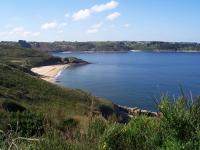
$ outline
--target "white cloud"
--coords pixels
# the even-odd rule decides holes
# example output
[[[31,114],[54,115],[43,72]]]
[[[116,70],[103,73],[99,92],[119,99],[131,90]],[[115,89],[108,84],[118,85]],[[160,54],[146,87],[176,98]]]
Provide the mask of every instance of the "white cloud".
[[[116,27],[114,26],[116,25],[112,24],[108,26],[110,27],[108,28],[112,28],[111,29]]]
[[[113,9],[117,7],[119,4],[119,3],[113,0],[109,2],[104,4],[98,5],[94,5],[93,8],[92,6],[90,10],[93,12],[101,12],[107,10]]]
[[[104,4],[96,5],[95,5],[90,8],[80,10],[77,12],[76,12],[72,15],[72,19],[75,21],[83,20],[88,19],[91,15],[93,13],[99,13],[106,10],[110,10],[116,8],[119,4],[119,3],[113,0],[112,0],[109,2]]]
[[[67,18],[71,17],[70,16],[70,13],[66,13],[64,16]]]
[[[124,27],[128,28],[128,27],[132,26],[131,25],[127,23],[128,24],[124,24]]]
[[[100,22],[100,23],[94,25],[90,28],[98,28],[102,27],[103,23]]]
[[[99,32],[99,29],[97,28],[90,28],[92,29],[88,29],[87,32],[87,33],[92,34],[90,33],[95,33]]]
[[[25,30],[23,27],[16,27],[14,28],[9,31],[0,32],[0,35],[3,36],[10,37],[14,36],[23,37],[35,37],[40,35],[40,32],[34,32]]]
[[[53,22],[43,23],[45,24],[41,25],[41,29],[45,30],[52,29],[60,29],[65,27],[66,25],[67,27],[67,22],[63,22],[59,23],[55,21],[51,21]]]
[[[106,17],[107,20],[112,21],[119,17],[121,14],[119,12],[115,12],[111,14]]]
[[[90,17],[91,13],[89,9],[83,9],[85,10],[80,10],[72,15],[73,20],[76,21],[80,20],[84,20]]]
[[[14,27],[10,24],[8,24],[3,27],[6,29],[8,29]]]
[[[35,32],[31,34],[34,36],[38,36],[42,33],[38,32]]]
[[[90,27],[87,31],[88,34],[95,33],[99,32],[99,31],[101,28],[103,24],[103,23],[100,22],[100,23],[94,25]]]
[[[58,34],[64,33],[64,31],[62,30],[57,31]]]
[[[59,24],[58,25],[57,27],[59,28],[62,28],[66,26],[67,26],[67,22],[63,22]]]
[[[42,25],[41,28],[41,29],[45,30],[52,29],[56,28],[58,25],[58,23],[54,21],[53,22],[49,22]]]

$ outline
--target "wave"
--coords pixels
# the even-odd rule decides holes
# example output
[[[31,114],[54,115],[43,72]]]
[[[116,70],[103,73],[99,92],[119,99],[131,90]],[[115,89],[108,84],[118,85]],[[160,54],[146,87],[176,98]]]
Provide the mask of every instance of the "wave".
[[[70,51],[63,51],[65,52],[60,52],[63,53],[73,53]]]
[[[141,50],[129,50],[132,52],[141,52]]]

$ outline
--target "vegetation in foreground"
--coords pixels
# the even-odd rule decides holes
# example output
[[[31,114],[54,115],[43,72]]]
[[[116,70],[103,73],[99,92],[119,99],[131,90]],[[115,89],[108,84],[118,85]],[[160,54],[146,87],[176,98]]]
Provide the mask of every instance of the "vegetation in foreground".
[[[37,114],[36,112],[28,111],[19,112],[15,113],[2,111],[0,114],[1,121],[3,121],[3,124],[1,124],[0,145],[3,149],[8,149],[10,146],[13,150],[17,148],[22,149],[57,150],[67,149],[76,150],[82,149],[85,150],[104,150],[155,150],[196,150],[200,149],[200,98],[197,98],[194,103],[188,103],[187,99],[180,97],[175,103],[171,103],[169,98],[166,95],[162,100],[158,107],[162,114],[159,118],[155,118],[143,116],[139,116],[132,118],[128,124],[120,124],[110,119],[107,120],[100,116],[92,117],[83,129],[80,122],[74,118],[69,118],[64,121],[58,126],[54,126],[49,122],[45,120],[45,116]]]

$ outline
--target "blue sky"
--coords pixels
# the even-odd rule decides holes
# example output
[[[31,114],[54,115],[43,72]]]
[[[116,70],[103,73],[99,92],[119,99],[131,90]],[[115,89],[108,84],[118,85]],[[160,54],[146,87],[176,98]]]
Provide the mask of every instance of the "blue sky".
[[[21,39],[32,41],[104,41],[108,40],[113,41],[120,40],[153,41],[151,40],[162,41],[167,41],[200,42],[200,0],[1,0],[0,11],[1,9],[0,18],[0,40],[11,40],[15,41]]]

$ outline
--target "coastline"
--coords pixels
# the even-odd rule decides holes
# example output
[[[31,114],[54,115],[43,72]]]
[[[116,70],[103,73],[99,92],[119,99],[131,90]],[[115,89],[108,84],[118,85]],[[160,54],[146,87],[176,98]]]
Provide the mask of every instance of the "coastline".
[[[131,52],[148,52],[163,53],[200,53],[200,51],[198,50],[128,50]]]
[[[143,115],[151,117],[159,117],[159,113],[157,112],[150,111],[138,108],[139,107],[129,107],[120,105],[113,103],[114,105],[114,110],[118,117],[121,118],[120,121],[121,122],[127,123],[129,119],[134,117],[137,116]],[[57,65],[53,65],[37,67],[31,68],[31,71],[39,75],[41,79],[51,83],[55,84],[56,79],[63,71],[64,70],[69,67],[75,64],[59,64]]]
[[[55,83],[55,79],[60,75],[63,70],[71,66],[70,64],[57,64],[59,65],[54,65],[44,66],[31,68],[31,71],[41,76],[40,77],[40,78],[46,81],[53,83]]]

